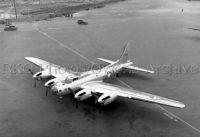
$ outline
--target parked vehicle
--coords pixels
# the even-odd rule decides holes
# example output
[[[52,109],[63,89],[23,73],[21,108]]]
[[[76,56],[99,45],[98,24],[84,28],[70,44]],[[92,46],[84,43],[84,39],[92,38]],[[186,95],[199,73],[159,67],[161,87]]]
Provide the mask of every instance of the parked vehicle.
[[[9,26],[6,26],[4,29],[4,31],[16,31],[17,29],[18,28],[12,25]]]
[[[88,22],[87,22],[83,20],[79,20],[76,22],[80,25],[88,25]]]

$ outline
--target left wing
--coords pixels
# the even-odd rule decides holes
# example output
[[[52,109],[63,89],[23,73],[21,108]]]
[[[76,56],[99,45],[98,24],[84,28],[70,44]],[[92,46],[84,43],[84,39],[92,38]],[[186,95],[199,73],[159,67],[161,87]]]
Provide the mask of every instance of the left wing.
[[[152,74],[156,72],[149,70],[137,67],[133,66],[126,66],[128,67],[123,67],[130,70],[134,70],[148,73],[152,73]],[[100,60],[107,63],[112,64],[115,62],[107,59],[99,58],[98,59]]]
[[[118,96],[127,98],[150,102],[153,103],[160,104],[168,106],[182,108],[186,106],[182,103],[171,99],[166,98],[151,94],[143,92],[142,92],[135,90],[129,89],[122,87],[111,84],[106,83],[102,82],[96,82],[92,81],[94,82],[84,83],[86,84],[82,85],[82,88],[89,88],[91,89],[93,93],[102,94],[113,94],[113,93],[117,95]]]
[[[51,76],[58,77],[77,77],[77,74],[76,76],[75,72],[70,71],[65,69],[65,68],[54,64],[43,60],[38,58],[30,57],[25,57],[25,59],[39,67],[48,72]]]

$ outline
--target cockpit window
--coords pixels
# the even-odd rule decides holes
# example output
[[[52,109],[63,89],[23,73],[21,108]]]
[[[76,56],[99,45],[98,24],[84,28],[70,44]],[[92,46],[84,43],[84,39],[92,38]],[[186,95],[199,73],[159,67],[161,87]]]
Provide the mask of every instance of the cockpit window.
[[[81,96],[87,93],[85,92],[82,93],[77,96]]]
[[[110,98],[110,96],[106,96],[108,97],[105,97],[101,100],[105,101],[105,100]]]

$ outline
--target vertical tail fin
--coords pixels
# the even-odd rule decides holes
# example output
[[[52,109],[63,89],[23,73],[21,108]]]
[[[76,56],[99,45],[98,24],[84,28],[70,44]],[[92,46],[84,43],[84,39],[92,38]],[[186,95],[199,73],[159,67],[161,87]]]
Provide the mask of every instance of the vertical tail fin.
[[[129,43],[126,43],[123,49],[123,51],[118,61],[118,63],[123,63],[128,61],[128,51],[127,50]]]

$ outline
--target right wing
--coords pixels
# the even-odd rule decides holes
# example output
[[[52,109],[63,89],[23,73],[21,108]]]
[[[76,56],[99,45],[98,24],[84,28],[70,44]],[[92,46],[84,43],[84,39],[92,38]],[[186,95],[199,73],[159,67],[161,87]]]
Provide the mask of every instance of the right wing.
[[[123,67],[130,70],[132,70],[139,71],[148,73],[152,73],[152,74],[156,72],[149,70],[137,67],[133,66],[126,66],[128,67]],[[98,59],[100,60],[107,63],[112,64],[115,62],[107,59],[99,58]]]
[[[94,82],[89,82],[82,85],[81,87],[84,88],[92,89],[92,92],[98,94],[113,94],[113,93],[117,95],[118,96],[127,98],[132,99],[133,99],[150,102],[153,103],[160,104],[168,106],[182,108],[186,106],[182,103],[181,102],[166,98],[151,94],[135,90],[126,88],[111,84],[97,81],[92,81]]]
[[[39,67],[43,69],[41,70],[46,70],[51,76],[58,77],[70,77],[74,78],[72,77],[76,78],[78,76],[75,73],[75,72],[70,71],[63,67],[61,67],[52,63],[50,63],[46,61],[36,58],[32,57],[25,57],[25,59]]]

